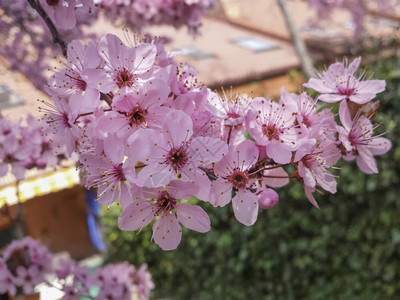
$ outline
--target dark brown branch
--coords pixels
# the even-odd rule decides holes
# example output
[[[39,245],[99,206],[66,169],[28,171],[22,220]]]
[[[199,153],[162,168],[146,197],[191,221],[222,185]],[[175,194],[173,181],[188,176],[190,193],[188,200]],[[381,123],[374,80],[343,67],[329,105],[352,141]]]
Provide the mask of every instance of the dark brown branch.
[[[62,52],[65,57],[67,57],[67,44],[55,26],[53,22],[48,15],[42,6],[39,0],[27,0],[31,7],[37,11],[44,21],[48,27],[52,35],[54,43],[59,44],[61,48]]]
[[[217,179],[219,178],[214,174],[214,173],[212,169],[208,169],[204,167],[199,167],[199,169],[200,169],[205,172],[205,173],[209,179],[215,181]]]

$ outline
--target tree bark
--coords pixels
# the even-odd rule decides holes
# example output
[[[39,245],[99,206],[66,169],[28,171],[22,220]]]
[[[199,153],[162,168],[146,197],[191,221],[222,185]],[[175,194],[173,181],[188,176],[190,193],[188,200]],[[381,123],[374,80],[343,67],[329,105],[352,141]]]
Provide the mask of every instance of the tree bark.
[[[285,20],[287,26],[289,30],[293,44],[295,48],[297,54],[300,60],[301,66],[302,71],[307,78],[313,77],[314,73],[314,69],[312,60],[309,54],[305,44],[298,31],[288,11],[287,6],[285,0],[277,0],[278,3]]]
[[[59,32],[50,18],[42,6],[39,0],[27,0],[33,9],[35,9],[42,18],[46,24],[50,31],[52,35],[54,43],[59,44],[61,48],[62,52],[65,57],[67,56],[67,44],[60,33]]]

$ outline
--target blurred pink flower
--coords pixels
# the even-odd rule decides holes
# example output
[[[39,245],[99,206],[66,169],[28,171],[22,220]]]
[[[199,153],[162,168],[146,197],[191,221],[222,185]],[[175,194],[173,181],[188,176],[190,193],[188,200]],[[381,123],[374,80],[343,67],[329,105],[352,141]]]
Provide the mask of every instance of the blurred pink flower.
[[[332,103],[348,99],[353,102],[359,104],[364,104],[373,99],[377,93],[384,91],[386,84],[384,80],[373,80],[369,79],[365,80],[365,71],[361,72],[357,77],[355,74],[361,63],[361,57],[359,57],[347,66],[347,62],[342,63],[338,62],[330,65],[326,71],[323,71],[318,74],[318,79],[314,78],[310,78],[308,82],[302,85],[315,90],[321,94],[318,99],[324,102]]]

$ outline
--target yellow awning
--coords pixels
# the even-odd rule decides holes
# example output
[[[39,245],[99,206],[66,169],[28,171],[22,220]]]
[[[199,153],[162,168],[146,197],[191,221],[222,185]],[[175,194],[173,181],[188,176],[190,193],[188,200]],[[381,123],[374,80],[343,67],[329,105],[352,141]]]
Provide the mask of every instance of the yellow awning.
[[[21,202],[24,202],[32,198],[59,191],[66,188],[70,188],[78,184],[79,184],[79,171],[77,171],[75,167],[69,167],[37,177],[23,180],[19,184],[19,197]],[[18,201],[16,194],[16,184],[12,184],[4,187],[0,187],[0,207],[6,203],[9,205],[15,205]]]

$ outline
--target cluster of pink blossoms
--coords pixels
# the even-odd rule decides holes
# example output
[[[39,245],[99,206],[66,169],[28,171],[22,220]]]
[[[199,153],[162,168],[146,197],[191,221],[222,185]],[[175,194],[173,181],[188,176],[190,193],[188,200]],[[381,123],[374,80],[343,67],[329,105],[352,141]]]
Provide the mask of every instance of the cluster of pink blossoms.
[[[0,49],[0,55],[6,59],[8,69],[17,71],[23,74],[34,84],[36,88],[42,90],[47,80],[47,76],[44,71],[50,68],[48,57],[55,56],[60,53],[60,46],[55,44],[52,36],[46,24],[37,12],[30,5],[27,0],[15,0],[13,1],[0,1],[0,40],[2,41]],[[73,17],[66,14],[66,18],[59,25],[54,17],[56,7],[60,7],[61,10],[69,8],[65,4],[73,1],[58,0],[60,1],[49,0],[48,2],[57,6],[49,6],[46,1],[36,0],[31,0],[42,5],[56,24],[55,24],[60,33],[67,42],[76,39],[93,39],[96,35],[86,32],[85,28],[94,23],[98,18],[97,10],[92,10],[92,13],[88,14],[88,8],[71,6]],[[72,26],[67,30],[61,24],[73,21]]]
[[[373,1],[359,0],[308,0],[309,6],[316,9],[318,17],[318,22],[330,20],[331,15],[335,9],[340,9],[347,10],[351,16],[351,20],[354,25],[354,38],[356,39],[360,37],[363,32],[364,28],[364,21],[369,11],[373,7],[369,7],[374,4],[378,12],[387,12],[394,9],[400,2],[399,0],[377,0]]]
[[[10,167],[13,174],[19,180],[23,179],[25,174],[25,170],[35,168],[42,169],[48,166],[54,166],[58,163],[58,159],[51,148],[52,144],[49,137],[47,135],[48,127],[42,128],[42,124],[30,114],[27,117],[27,126],[20,125],[22,122],[13,123],[6,119],[0,117],[0,178],[7,174]]]
[[[74,299],[80,299],[84,296],[98,300],[107,300],[133,299],[133,294],[137,299],[144,300],[149,299],[150,293],[154,286],[151,278],[151,274],[147,271],[147,265],[142,265],[137,271],[134,266],[127,263],[114,264],[110,264],[97,269],[91,274],[87,267],[79,265],[76,261],[68,260],[61,260],[56,267],[53,264],[53,257],[46,247],[42,245],[37,241],[29,237],[25,237],[24,239],[12,242],[4,251],[2,257],[0,257],[0,294],[7,293],[11,295],[15,295],[17,291],[17,287],[22,287],[23,293],[27,295],[33,292],[35,286],[44,283],[57,288],[64,293],[63,299],[73,300]],[[99,291],[94,297],[90,291],[94,286],[99,288]],[[48,282],[51,278],[52,283]]]
[[[35,286],[45,281],[45,276],[53,271],[50,263],[53,258],[51,254],[45,246],[41,245],[34,239],[28,237],[21,240],[13,241],[2,253],[2,257],[0,257],[0,293],[8,293],[15,296],[17,290],[16,287],[22,287],[25,294],[30,294]]]
[[[78,154],[86,188],[97,188],[100,203],[107,206],[118,200],[123,209],[118,226],[125,231],[141,229],[155,220],[153,227],[153,239],[164,250],[176,249],[181,239],[181,225],[199,232],[210,231],[210,218],[200,206],[189,204],[187,200],[194,197],[217,206],[224,206],[231,202],[236,220],[248,226],[255,223],[260,208],[272,208],[278,201],[278,193],[274,190],[287,184],[291,178],[303,184],[308,198],[314,206],[318,206],[313,196],[314,191],[336,192],[336,175],[330,172],[341,157],[349,160],[355,158],[361,170],[367,173],[377,173],[374,156],[386,153],[391,147],[391,141],[373,134],[372,115],[364,108],[385,86],[385,81],[364,79],[364,74],[356,75],[361,59],[357,59],[349,65],[341,63],[333,64],[316,79],[312,79],[305,85],[321,94],[315,101],[304,92],[300,95],[288,93],[283,87],[280,101],[225,93],[221,96],[198,82],[195,69],[186,65],[179,67],[173,62],[160,41],[146,38],[127,46],[115,35],[105,35],[98,44],[90,43],[86,46],[76,41],[69,45],[66,67],[53,75],[46,87],[55,104],[54,110],[47,110],[44,119],[53,129],[55,147]],[[318,101],[331,102],[341,101],[339,114],[341,127],[330,109],[318,109]],[[297,168],[290,176],[284,168],[291,165]],[[354,115],[350,107],[350,102],[360,107]]]
[[[104,13],[105,17],[116,23],[140,30],[149,25],[171,25],[177,28],[186,25],[191,34],[196,35],[201,25],[201,19],[207,10],[214,6],[215,0],[123,0],[102,0],[100,7],[104,9]]]
[[[80,266],[77,262],[70,260],[62,260],[59,267],[54,270],[57,277],[57,282],[52,284],[64,293],[63,299],[69,300],[80,299],[85,296],[91,295],[91,288],[96,286],[99,290],[93,299],[100,300],[138,299],[143,300],[149,299],[151,290],[155,288],[151,275],[147,269],[147,265],[143,264],[137,271],[134,266],[126,262],[117,264],[109,264],[101,268],[98,268],[91,274],[87,266]]]

